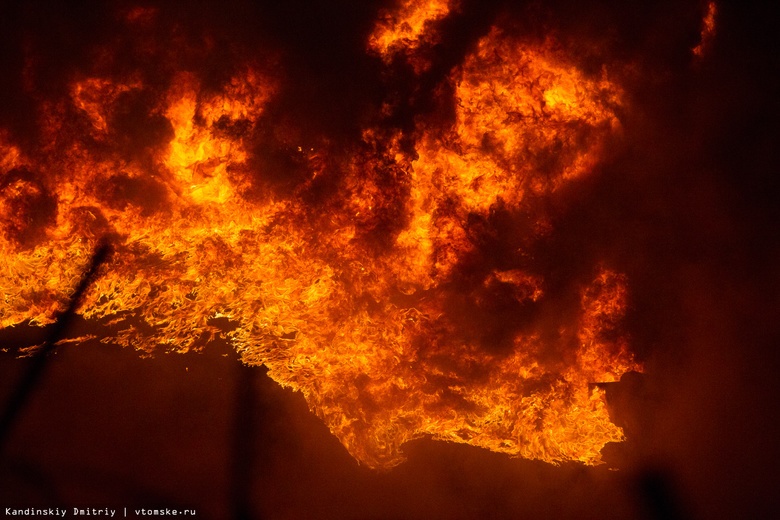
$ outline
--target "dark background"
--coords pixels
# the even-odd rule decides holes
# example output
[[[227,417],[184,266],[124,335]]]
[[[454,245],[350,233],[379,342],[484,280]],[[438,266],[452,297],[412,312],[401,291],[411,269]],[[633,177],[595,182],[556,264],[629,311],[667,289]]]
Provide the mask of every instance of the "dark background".
[[[521,4],[463,2],[463,14],[442,27],[444,41],[433,51],[434,67],[418,84],[423,92],[437,83],[497,16],[534,15],[517,30],[557,32],[560,36],[597,42],[609,62],[634,64],[638,73],[627,81],[631,109],[621,116],[625,140],[558,218],[564,230],[559,242],[578,251],[591,248],[627,273],[632,293],[629,328],[633,347],[646,366],[644,375],[630,374],[607,390],[614,421],[626,428],[628,442],[604,448],[606,464],[595,468],[515,460],[470,447],[420,440],[407,445],[408,462],[384,474],[360,467],[308,410],[302,396],[280,388],[259,369],[242,366],[229,346],[216,341],[200,353],[148,357],[95,341],[58,348],[40,384],[12,431],[0,460],[0,507],[188,507],[204,518],[454,519],[459,518],[770,518],[780,514],[777,489],[778,438],[777,399],[780,248],[778,242],[778,90],[777,15],[769,9],[719,1],[717,36],[706,58],[695,63],[689,50],[697,43],[702,4],[653,1],[629,8],[617,2]],[[352,139],[379,99],[401,86],[381,81],[378,60],[365,56],[364,43],[380,4],[300,1],[267,4],[246,2],[165,4],[159,12],[193,42],[204,30],[213,36],[217,49],[204,61],[186,53],[177,58],[217,84],[231,72],[231,60],[272,49],[283,64],[286,89],[272,112],[307,138]],[[36,111],[39,104],[64,92],[73,71],[84,67],[95,46],[124,37],[114,12],[129,4],[13,2],[3,7],[0,94],[0,123],[28,152],[41,146]],[[42,331],[21,327],[0,332],[0,402],[4,402],[31,361],[17,358],[17,349],[38,342]],[[425,94],[398,110],[393,124],[408,125],[412,114],[426,111]],[[163,86],[173,70],[162,65],[153,75]],[[132,51],[115,67],[134,67]],[[28,57],[35,58],[31,87]]]

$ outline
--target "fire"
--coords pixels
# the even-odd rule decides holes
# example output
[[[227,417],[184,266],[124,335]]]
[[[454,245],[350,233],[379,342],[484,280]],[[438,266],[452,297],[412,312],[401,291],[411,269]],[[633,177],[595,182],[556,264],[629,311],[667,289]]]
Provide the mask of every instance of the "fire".
[[[384,56],[388,55],[401,48],[415,48],[427,37],[431,34],[430,28],[431,24],[446,17],[450,13],[452,1],[448,0],[404,0],[396,10],[385,12],[381,20],[377,24],[369,40],[369,48],[374,51]]]
[[[407,55],[427,46],[437,43],[438,39],[437,31],[432,27],[438,22],[448,16],[457,6],[455,0],[402,0],[394,10],[384,10],[369,39],[368,46],[370,51],[380,55],[385,62],[390,62],[397,55]],[[410,60],[418,73],[427,69],[430,64],[427,60],[418,58]]]
[[[711,45],[716,33],[716,26],[717,6],[714,1],[707,2],[707,8],[701,23],[700,38],[700,42],[693,50],[694,55],[700,58],[704,56]]]
[[[403,461],[403,443],[421,437],[463,443],[533,460],[599,463],[604,444],[624,439],[621,429],[610,422],[603,391],[590,383],[616,381],[625,372],[638,369],[621,328],[628,301],[628,279],[607,265],[596,266],[575,288],[577,300],[556,297],[542,265],[531,258],[534,244],[555,232],[555,221],[538,201],[552,200],[563,187],[591,174],[609,137],[618,131],[622,92],[605,71],[595,75],[581,72],[552,41],[522,42],[494,27],[449,76],[453,120],[420,117],[412,136],[377,127],[366,128],[348,157],[328,147],[298,147],[296,158],[306,172],[291,191],[262,189],[265,173],[256,161],[258,128],[281,86],[278,78],[249,64],[217,89],[204,87],[195,73],[180,72],[161,95],[151,96],[142,75],[115,78],[85,73],[74,78],[68,97],[42,107],[42,121],[53,141],[33,158],[0,134],[2,151],[0,263],[0,327],[49,323],[63,306],[99,239],[109,236],[116,251],[84,298],[79,313],[112,332],[105,340],[147,352],[200,350],[214,336],[228,337],[246,363],[268,367],[270,378],[303,394],[309,405],[357,460],[373,468],[389,468]],[[394,24],[379,23],[368,48],[382,54],[400,42],[414,42],[452,7],[447,2],[404,3]],[[144,99],[143,121],[154,138],[128,144],[122,135],[124,106]],[[323,182],[337,188],[316,199]]]

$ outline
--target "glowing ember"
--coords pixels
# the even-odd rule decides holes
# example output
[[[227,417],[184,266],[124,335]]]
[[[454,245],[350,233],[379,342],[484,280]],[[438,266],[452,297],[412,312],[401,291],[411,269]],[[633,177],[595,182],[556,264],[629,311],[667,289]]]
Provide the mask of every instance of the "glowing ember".
[[[620,326],[627,304],[627,278],[604,265],[593,269],[571,306],[550,292],[544,265],[528,260],[533,244],[554,232],[554,223],[542,205],[568,183],[588,175],[599,159],[603,143],[619,126],[614,109],[621,104],[621,91],[605,74],[586,76],[552,42],[522,43],[494,28],[450,75],[452,122],[420,118],[413,135],[367,127],[348,160],[328,148],[295,150],[296,164],[306,172],[291,191],[257,188],[268,180],[257,155],[257,128],[280,86],[276,78],[249,65],[217,89],[203,87],[196,75],[182,71],[159,97],[140,76],[121,79],[85,74],[74,80],[67,98],[42,108],[50,145],[41,157],[27,157],[0,133],[2,151],[0,263],[0,326],[49,323],[62,307],[100,237],[112,236],[116,252],[85,297],[80,314],[118,331],[106,340],[152,353],[158,347],[181,352],[200,347],[217,335],[227,335],[246,363],[267,366],[271,378],[298,391],[355,458],[372,467],[392,467],[403,460],[401,445],[422,435],[550,462],[573,460],[595,465],[606,442],[622,440],[623,432],[609,421],[603,391],[588,384],[614,380],[636,368]],[[447,15],[449,3],[405,3],[392,23],[381,22],[367,45],[380,54],[424,37],[428,22]],[[126,106],[145,99],[143,119],[145,141],[128,144],[121,129],[127,127]],[[317,199],[324,181],[337,189]],[[128,23],[153,15],[135,10]]]

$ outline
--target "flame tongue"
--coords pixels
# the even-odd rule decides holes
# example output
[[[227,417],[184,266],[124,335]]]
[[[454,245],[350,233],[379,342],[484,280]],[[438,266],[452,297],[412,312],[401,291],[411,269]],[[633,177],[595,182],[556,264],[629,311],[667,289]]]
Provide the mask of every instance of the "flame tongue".
[[[390,467],[403,461],[401,445],[423,435],[533,459],[598,463],[604,443],[621,440],[623,432],[609,421],[602,391],[588,382],[617,380],[625,371],[637,369],[620,329],[628,292],[626,277],[604,266],[592,270],[592,279],[575,287],[580,296],[566,304],[549,294],[543,266],[529,259],[533,243],[555,232],[553,222],[536,201],[553,198],[561,187],[587,175],[598,160],[603,141],[619,126],[613,110],[620,104],[621,91],[604,76],[586,77],[549,43],[523,44],[493,29],[451,75],[455,121],[445,124],[419,119],[413,154],[400,145],[403,135],[368,127],[352,158],[341,158],[326,146],[285,149],[285,157],[305,173],[291,192],[260,190],[266,172],[258,171],[257,130],[279,86],[274,78],[248,66],[217,91],[205,90],[193,74],[181,73],[166,93],[147,106],[144,123],[155,138],[131,155],[121,143],[122,108],[145,95],[143,80],[88,77],[73,82],[69,98],[46,108],[54,160],[27,157],[2,135],[2,221],[0,283],[6,300],[0,310],[0,326],[49,322],[72,288],[96,241],[105,233],[115,236],[117,253],[91,289],[80,310],[84,317],[110,324],[119,332],[107,340],[151,352],[161,345],[177,352],[200,347],[215,335],[228,335],[246,363],[266,365],[273,380],[299,391],[355,458],[372,467]],[[387,34],[370,40],[375,52],[418,44],[417,31],[389,44]],[[446,15],[445,2],[430,14],[432,18]],[[424,31],[425,21],[408,30]]]

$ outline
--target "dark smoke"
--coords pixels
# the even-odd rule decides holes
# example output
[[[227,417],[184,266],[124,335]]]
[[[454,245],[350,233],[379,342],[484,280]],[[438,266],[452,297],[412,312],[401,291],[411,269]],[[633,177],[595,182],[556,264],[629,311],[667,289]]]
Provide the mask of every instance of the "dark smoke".
[[[411,133],[418,117],[450,119],[452,106],[441,106],[442,81],[497,20],[530,41],[554,34],[586,73],[598,73],[605,64],[627,91],[628,101],[620,117],[623,128],[595,173],[546,203],[556,232],[531,248],[528,259],[512,256],[499,246],[507,241],[520,250],[524,215],[497,212],[487,221],[470,223],[478,239],[475,263],[489,259],[495,266],[540,263],[551,271],[550,288],[566,310],[566,293],[589,276],[591,267],[601,261],[628,275],[631,297],[628,329],[633,349],[646,365],[645,375],[631,374],[608,389],[613,415],[629,436],[626,443],[605,449],[607,463],[620,471],[514,460],[463,446],[417,441],[407,447],[409,461],[386,475],[359,468],[302,401],[263,376],[246,378],[226,345],[213,344],[202,355],[160,356],[152,362],[96,341],[61,349],[0,462],[0,506],[126,505],[196,507],[203,517],[226,518],[232,509],[267,518],[662,518],[768,518],[780,514],[772,465],[780,460],[776,414],[780,261],[778,190],[780,83],[776,12],[735,2],[718,2],[717,34],[707,56],[693,59],[705,5],[697,1],[652,1],[630,6],[620,1],[486,2],[462,0],[459,13],[440,23],[441,42],[426,50],[433,66],[420,76],[400,60],[387,66],[364,51],[366,38],[384,2],[256,2],[233,0],[224,2],[147,2],[132,23],[126,14],[138,6],[127,2],[7,2],[0,10],[0,125],[32,158],[47,148],[40,107],[68,96],[69,82],[84,75],[141,76],[146,89],[117,99],[109,127],[121,146],[103,152],[145,162],[170,139],[170,123],[152,110],[179,70],[192,71],[206,88],[219,90],[244,63],[259,63],[280,78],[281,90],[251,134],[257,167],[266,174],[246,197],[262,198],[267,190],[290,195],[303,179],[299,142],[347,156],[358,149],[360,130],[375,121]],[[57,179],[42,179],[38,172],[0,172],[0,188],[19,178],[37,191],[35,207],[18,207],[28,225],[17,230],[17,240],[28,248],[56,211],[51,202]],[[493,295],[476,310],[487,325],[478,340],[501,350],[504,321],[521,331],[525,320],[553,310],[522,309]],[[154,177],[140,181],[118,172],[100,188],[114,205],[135,204],[152,213],[165,205]],[[38,328],[0,330],[0,399],[9,394],[27,362],[14,358],[18,348],[43,342]],[[324,208],[335,199],[340,172],[327,170],[324,180],[304,195]],[[58,138],[63,142],[80,137],[77,116]],[[242,450],[232,443],[247,443],[251,464],[232,461]],[[246,409],[235,406],[249,386],[257,393]],[[378,235],[387,235],[398,216],[392,207]],[[236,496],[235,469],[246,479],[245,496]],[[465,264],[455,287],[474,287]],[[453,316],[474,313],[468,305],[453,301]],[[248,414],[245,435],[234,415]],[[389,115],[380,113],[385,100],[394,107]]]

